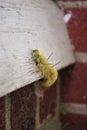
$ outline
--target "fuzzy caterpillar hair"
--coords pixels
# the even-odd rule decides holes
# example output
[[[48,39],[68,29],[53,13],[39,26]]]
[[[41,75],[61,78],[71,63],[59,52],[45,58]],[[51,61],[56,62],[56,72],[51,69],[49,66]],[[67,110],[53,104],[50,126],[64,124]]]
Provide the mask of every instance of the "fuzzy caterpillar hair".
[[[33,50],[33,53],[34,59],[36,63],[36,64],[41,71],[42,73],[43,78],[42,79],[38,81],[39,86],[41,87],[41,86],[45,88],[48,88],[49,87],[57,80],[58,74],[57,70],[51,65],[43,54],[38,50]]]

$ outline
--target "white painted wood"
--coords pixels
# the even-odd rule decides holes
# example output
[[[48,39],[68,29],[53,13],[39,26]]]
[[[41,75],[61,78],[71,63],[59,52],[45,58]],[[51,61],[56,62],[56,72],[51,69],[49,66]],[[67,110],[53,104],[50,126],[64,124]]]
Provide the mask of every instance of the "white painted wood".
[[[41,78],[41,74],[40,72],[36,72],[38,69],[33,61],[32,54],[32,50],[35,49],[40,49],[46,56],[47,58],[52,52],[53,54],[49,60],[52,64],[56,64],[59,60],[61,62],[55,66],[58,70],[69,65],[70,64],[74,63],[75,61],[70,43],[64,23],[62,14],[54,2],[50,0],[12,0],[14,1],[8,0],[4,0],[2,1],[0,0],[0,96],[2,96],[17,89],[22,87],[35,81]],[[37,73],[32,73],[35,72]]]

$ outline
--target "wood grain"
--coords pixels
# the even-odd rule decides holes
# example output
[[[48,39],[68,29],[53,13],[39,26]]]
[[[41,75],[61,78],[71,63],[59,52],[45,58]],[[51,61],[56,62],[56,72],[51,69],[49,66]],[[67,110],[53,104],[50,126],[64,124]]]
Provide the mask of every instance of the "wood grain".
[[[2,96],[17,89],[22,87],[35,81],[41,78],[41,73],[38,69],[33,60],[32,55],[32,50],[35,49],[40,49],[46,56],[47,58],[52,52],[53,54],[48,62],[50,62],[54,65],[55,64],[60,61],[61,62],[55,66],[58,70],[66,66],[75,62],[75,61],[70,43],[64,23],[62,14],[61,12],[53,1],[45,0],[12,0],[14,1],[8,0],[2,0],[4,1],[0,1],[0,96]]]

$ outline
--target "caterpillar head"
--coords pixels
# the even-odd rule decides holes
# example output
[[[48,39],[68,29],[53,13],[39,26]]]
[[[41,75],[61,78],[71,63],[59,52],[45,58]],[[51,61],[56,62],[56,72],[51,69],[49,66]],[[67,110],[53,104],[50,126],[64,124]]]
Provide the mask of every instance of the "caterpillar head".
[[[40,56],[41,58],[39,50],[35,49],[37,50],[33,50],[33,56],[36,63],[37,64],[38,64],[42,61],[40,61]]]

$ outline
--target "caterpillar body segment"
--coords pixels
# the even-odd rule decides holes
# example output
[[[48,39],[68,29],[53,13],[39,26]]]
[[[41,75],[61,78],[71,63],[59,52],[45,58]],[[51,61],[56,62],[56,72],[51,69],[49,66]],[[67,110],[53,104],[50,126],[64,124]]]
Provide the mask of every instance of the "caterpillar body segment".
[[[38,50],[33,50],[33,54],[34,58],[35,61],[37,66],[38,66],[42,73],[43,78],[38,81],[39,85],[46,88],[50,87],[53,83],[57,80],[58,74],[57,70],[51,65],[43,54]]]

